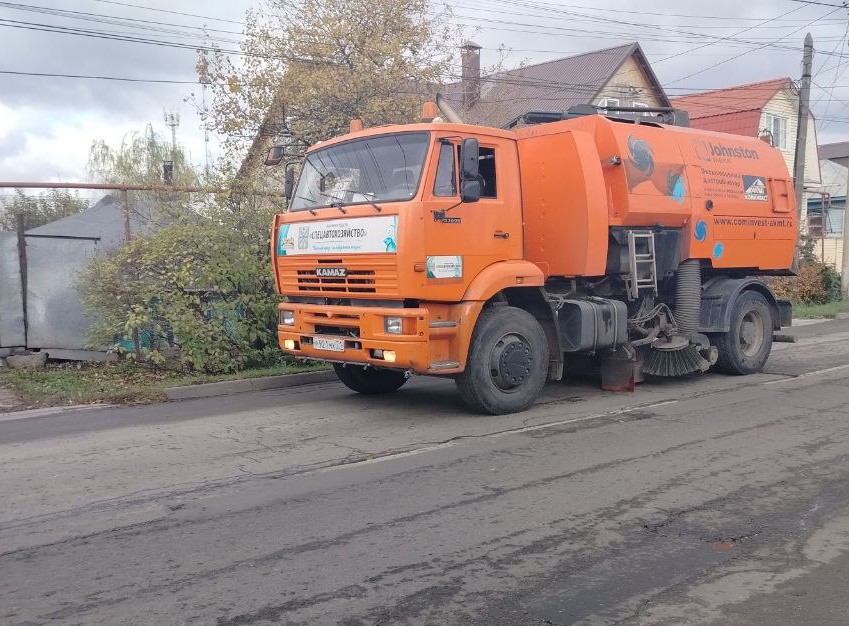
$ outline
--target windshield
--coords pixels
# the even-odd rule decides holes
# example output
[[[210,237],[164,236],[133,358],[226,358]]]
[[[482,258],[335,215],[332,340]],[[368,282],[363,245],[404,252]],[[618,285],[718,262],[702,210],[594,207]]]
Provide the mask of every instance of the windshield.
[[[409,200],[417,191],[429,142],[429,133],[401,133],[351,141],[318,150],[307,156],[290,208],[295,211],[334,205]]]

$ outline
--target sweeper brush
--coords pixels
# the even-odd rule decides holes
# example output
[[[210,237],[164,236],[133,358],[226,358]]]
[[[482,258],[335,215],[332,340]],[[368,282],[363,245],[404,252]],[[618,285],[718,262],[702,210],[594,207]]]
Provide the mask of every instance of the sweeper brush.
[[[678,333],[665,340],[654,342],[642,370],[647,375],[671,377],[681,376],[695,372],[705,372],[711,365],[701,354],[698,346],[692,344],[689,337],[698,332],[701,301],[701,287],[700,264],[698,260],[688,260],[679,264],[676,276],[674,318]]]
[[[652,348],[642,368],[644,374],[653,376],[672,377],[681,376],[697,372],[706,372],[710,365],[708,361],[702,357],[698,347],[689,343],[684,337],[674,337],[672,341],[656,343]]]

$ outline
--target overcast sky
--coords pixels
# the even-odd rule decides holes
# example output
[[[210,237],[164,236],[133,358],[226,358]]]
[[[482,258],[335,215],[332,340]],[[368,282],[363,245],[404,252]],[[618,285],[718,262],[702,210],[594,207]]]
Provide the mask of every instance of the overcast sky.
[[[483,65],[494,62],[500,44],[512,49],[507,67],[526,61],[532,63],[639,40],[669,96],[786,76],[799,79],[803,36],[810,30],[816,46],[812,95],[820,143],[845,140],[849,130],[849,46],[846,42],[848,11],[836,0],[817,0],[820,4],[783,0],[647,0],[632,3],[615,0],[458,0],[454,7],[457,22],[465,25],[468,36],[483,46]],[[26,5],[0,1],[0,72],[88,75],[193,82],[196,53],[189,48],[199,42],[200,27],[214,28],[222,46],[236,49],[245,9],[261,0],[229,0],[225,3],[206,0],[27,0]],[[85,180],[88,149],[95,138],[118,144],[126,133],[142,130],[148,122],[165,135],[163,109],[180,112],[178,139],[198,165],[205,161],[204,139],[197,110],[183,100],[192,92],[200,94],[199,86],[18,75],[0,74],[0,180]],[[189,49],[110,39],[116,35],[186,45]],[[55,32],[57,27],[88,32],[89,36]],[[104,17],[134,20],[132,24],[101,22]],[[57,9],[77,12],[77,17],[50,14]],[[213,160],[217,150],[214,136],[211,142]]]

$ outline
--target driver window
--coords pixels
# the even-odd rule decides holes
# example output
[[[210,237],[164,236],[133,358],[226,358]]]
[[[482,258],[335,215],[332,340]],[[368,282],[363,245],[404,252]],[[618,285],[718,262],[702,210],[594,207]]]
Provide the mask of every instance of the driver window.
[[[481,198],[496,198],[497,194],[495,152],[495,148],[480,147],[479,170],[479,177],[482,183],[482,187]]]
[[[454,146],[450,143],[443,143],[440,148],[438,163],[433,192],[435,196],[445,197],[457,195],[457,186],[456,163],[454,156]]]

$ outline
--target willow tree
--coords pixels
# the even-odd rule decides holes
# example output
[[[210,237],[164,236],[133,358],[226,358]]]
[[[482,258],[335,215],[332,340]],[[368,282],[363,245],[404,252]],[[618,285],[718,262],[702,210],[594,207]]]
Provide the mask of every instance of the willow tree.
[[[95,140],[90,147],[88,166],[89,177],[95,182],[158,186],[163,185],[163,166],[167,161],[172,164],[172,176],[173,184],[179,186],[193,186],[198,184],[198,175],[195,169],[189,162],[183,149],[179,146],[172,146],[171,142],[154,132],[149,124],[142,132],[133,132],[126,134],[119,145],[111,145],[102,140]]]
[[[88,334],[91,347],[109,346],[120,352],[129,352],[132,358],[158,365],[165,363],[165,354],[174,353],[178,365],[189,370],[220,372],[277,362],[280,353],[276,346],[276,308],[279,298],[275,293],[269,258],[269,216],[252,195],[183,193],[165,188],[162,179],[162,162],[174,160],[173,186],[196,186],[199,178],[181,151],[149,130],[128,135],[119,147],[96,141],[92,148],[89,166],[91,177],[102,182],[158,187],[155,191],[130,191],[130,210],[135,219],[145,225],[121,247],[95,258],[82,275],[79,284],[86,308],[96,319]],[[211,187],[222,188],[226,181],[225,173],[213,171],[202,181]]]
[[[37,194],[26,193],[21,189],[16,189],[13,195],[9,198],[3,198],[0,202],[0,231],[7,230],[15,230],[21,225],[25,231],[80,212],[88,208],[88,201],[79,197],[79,193],[60,189],[54,189]]]
[[[447,10],[434,14],[427,0],[271,0],[264,9],[248,11],[241,55],[212,52],[202,52],[197,66],[200,80],[213,91],[209,121],[212,129],[221,134],[227,155],[247,155],[248,169],[253,169],[264,150],[279,135],[286,134],[294,145],[304,146],[345,131],[351,118],[361,118],[366,126],[415,121],[423,98],[450,74],[451,55],[456,48],[461,34],[449,25]]]

